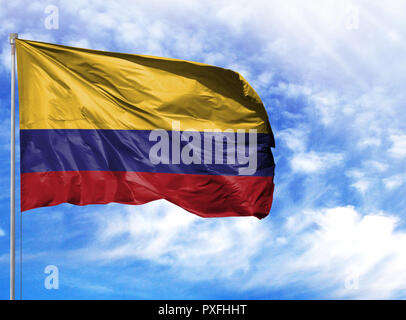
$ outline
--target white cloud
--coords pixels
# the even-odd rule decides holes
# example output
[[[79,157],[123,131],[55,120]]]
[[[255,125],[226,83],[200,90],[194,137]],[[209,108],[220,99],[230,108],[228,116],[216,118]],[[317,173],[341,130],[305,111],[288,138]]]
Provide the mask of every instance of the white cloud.
[[[391,135],[390,138],[392,145],[389,150],[388,150],[391,156],[395,158],[401,158],[406,157],[406,135]]]
[[[385,186],[388,190],[392,190],[397,188],[401,186],[406,183],[406,175],[402,174],[398,175],[396,175],[388,177],[383,179],[383,182]]]
[[[322,91],[317,93],[316,93],[311,96],[313,107],[319,111],[321,116],[321,122],[325,125],[329,125],[333,123],[336,119],[337,113],[340,111],[336,110],[341,107],[342,103],[338,101],[335,92],[326,92]]]
[[[3,236],[5,236],[5,232],[0,228],[0,237]]]
[[[280,139],[293,154],[290,160],[290,165],[293,172],[304,173],[315,173],[317,172],[322,173],[331,167],[339,165],[344,159],[344,155],[341,153],[306,151],[308,148],[308,136],[310,129],[306,128],[298,127],[296,128],[289,128],[276,133],[276,140]]]
[[[366,162],[365,160],[364,166],[371,169],[379,172],[383,172],[387,170],[388,169],[388,165],[387,164],[380,161],[374,160],[367,160]]]
[[[0,55],[0,57],[2,68],[8,72],[10,72],[11,68],[11,51],[9,43],[8,45],[4,45]]]
[[[68,41],[67,44],[67,45],[82,48],[89,48],[90,46],[89,41],[87,39],[83,38],[81,39],[73,39]]]
[[[309,152],[295,153],[290,162],[291,167],[294,172],[303,173],[321,173],[326,170],[333,166],[337,166],[342,162],[344,158],[342,154],[336,153],[323,153],[311,151]]]
[[[362,278],[360,292],[368,297],[387,297],[391,292],[406,286],[406,276],[398,273],[399,263],[404,265],[406,261],[406,252],[402,249],[406,244],[406,233],[394,232],[398,219],[390,216],[370,214],[362,217],[354,208],[346,207],[325,210],[314,215],[319,230],[305,237],[305,241],[309,241],[310,247],[299,258],[297,262],[299,268],[325,268],[322,277],[334,274],[339,278],[343,279],[354,271]],[[392,269],[399,278],[398,284],[390,283],[383,285],[383,278],[389,279],[393,277],[393,273],[382,272],[386,268]],[[337,290],[339,295],[357,295],[357,293],[345,292],[345,287]],[[374,282],[379,280],[382,284],[378,291]],[[379,267],[379,262],[385,266]]]
[[[205,219],[199,218],[169,203],[158,201],[142,207],[131,207],[121,211],[109,212],[109,215],[97,220],[98,227],[93,245],[75,253],[79,263],[98,262],[111,264],[118,260],[123,262],[127,261],[146,260],[175,269],[177,276],[192,282],[214,279],[219,283],[239,291],[255,289],[265,290],[287,286],[294,284],[317,292],[325,298],[355,298],[376,299],[397,297],[397,293],[406,286],[406,276],[403,271],[406,260],[406,232],[396,230],[400,219],[381,212],[362,214],[352,206],[291,212],[281,225],[271,220],[267,221],[248,218],[224,219]],[[345,284],[353,277],[357,277],[358,289],[354,291]],[[329,292],[322,295],[325,289]],[[72,256],[66,253],[70,260]]]
[[[381,143],[380,139],[371,137],[365,137],[367,138],[360,139],[359,143],[358,141],[358,145],[360,148],[371,147],[378,147],[382,144]]]
[[[304,152],[307,148],[307,137],[308,133],[306,130],[299,128],[290,128],[275,133],[276,139],[281,139],[286,146],[292,151],[297,152]]]
[[[352,207],[337,207],[333,208],[307,211],[299,213],[288,219],[285,228],[285,232],[293,233],[287,246],[283,247],[280,252],[275,252],[274,256],[266,258],[261,264],[260,269],[247,284],[250,288],[254,287],[281,286],[291,283],[315,287],[322,291],[326,288],[330,293],[326,297],[378,299],[396,297],[399,291],[406,287],[406,276],[403,271],[406,264],[406,232],[396,231],[398,218],[380,213],[362,215]],[[353,276],[359,277],[358,290],[352,290],[346,286],[346,281]],[[261,266],[268,266],[267,270],[261,270]]]
[[[365,192],[369,189],[371,182],[367,179],[359,179],[358,181],[350,185],[357,189],[360,193],[365,194]]]
[[[192,272],[207,272],[207,277],[226,277],[238,271],[249,270],[251,259],[258,251],[261,243],[267,239],[269,230],[265,224],[254,218],[202,219],[174,205],[164,201],[157,201],[141,208],[127,207],[124,211],[111,213],[107,217],[98,219],[99,228],[97,238],[97,247],[86,251],[87,258],[97,260],[110,261],[128,259],[147,259],[159,264],[165,264],[191,271],[190,276],[193,277]],[[89,256],[88,251],[93,253]]]

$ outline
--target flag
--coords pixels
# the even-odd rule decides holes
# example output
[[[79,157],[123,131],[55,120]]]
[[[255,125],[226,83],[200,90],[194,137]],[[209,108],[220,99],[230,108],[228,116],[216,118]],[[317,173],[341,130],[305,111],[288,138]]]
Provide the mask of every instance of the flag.
[[[18,75],[20,123],[21,211],[64,203],[79,205],[102,204],[113,202],[138,205],[159,199],[165,199],[191,212],[203,217],[247,216],[266,217],[270,211],[273,194],[274,161],[270,147],[274,147],[274,139],[265,108],[258,95],[243,77],[234,71],[204,64],[174,59],[84,49],[46,43],[16,39]]]

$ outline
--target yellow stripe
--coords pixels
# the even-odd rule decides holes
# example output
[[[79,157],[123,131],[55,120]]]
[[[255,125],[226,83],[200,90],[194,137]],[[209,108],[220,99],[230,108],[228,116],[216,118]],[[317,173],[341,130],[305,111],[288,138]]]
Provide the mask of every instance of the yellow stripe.
[[[18,77],[20,109],[20,129],[112,129],[135,130],[171,129],[173,120],[181,122],[181,131],[192,128],[200,131],[215,129],[255,129],[263,133],[271,132],[269,123],[265,109],[258,95],[242,76],[233,71],[199,63],[172,59],[83,49],[25,40],[17,40]]]

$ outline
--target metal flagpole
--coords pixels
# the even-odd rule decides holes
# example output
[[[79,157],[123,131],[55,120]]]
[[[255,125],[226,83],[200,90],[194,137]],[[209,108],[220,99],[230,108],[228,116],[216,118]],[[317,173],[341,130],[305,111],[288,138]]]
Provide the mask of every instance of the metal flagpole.
[[[19,37],[17,33],[11,33],[9,37],[9,41],[11,46],[11,162],[10,169],[11,173],[10,190],[10,300],[15,300],[15,60],[15,39]]]

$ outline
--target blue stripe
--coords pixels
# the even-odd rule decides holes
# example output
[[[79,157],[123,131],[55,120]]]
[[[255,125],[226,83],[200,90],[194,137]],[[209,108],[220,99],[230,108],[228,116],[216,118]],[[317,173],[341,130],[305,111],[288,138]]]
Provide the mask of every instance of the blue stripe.
[[[152,164],[149,158],[149,151],[156,141],[149,141],[150,130],[100,130],[78,129],[40,129],[36,130],[20,130],[21,173],[36,172],[61,171],[116,171],[149,172],[191,174],[226,175],[237,176],[239,168],[247,167],[247,165],[233,164],[214,164],[214,154],[213,158],[213,164],[172,164],[172,159],[170,155],[170,164]],[[272,144],[272,137],[268,134],[257,134],[257,170],[254,176],[274,176],[274,161],[270,148]],[[248,155],[248,134],[246,134],[246,152]],[[188,143],[181,140],[180,149]],[[173,132],[168,132],[170,140]],[[199,133],[203,142],[203,132]],[[224,142],[224,155],[227,146]]]

